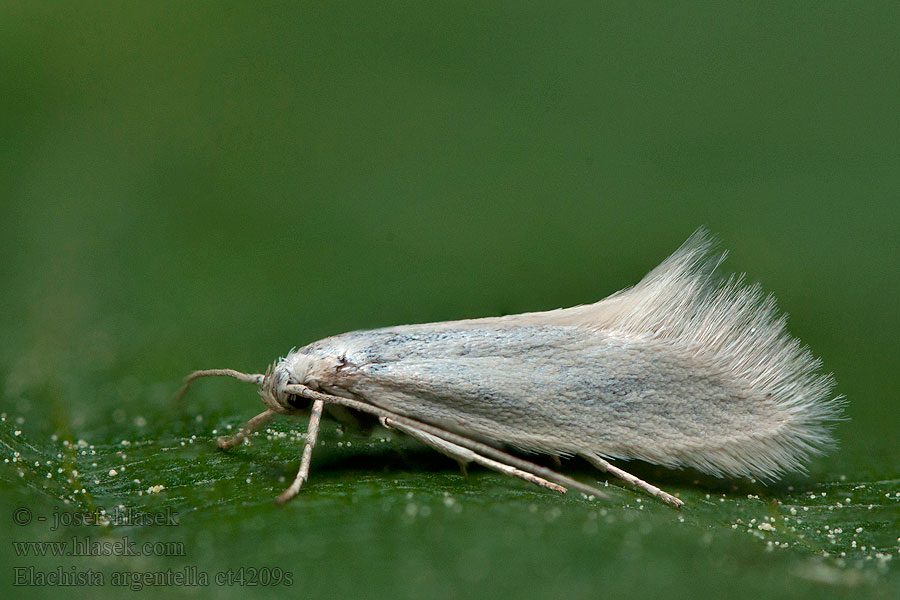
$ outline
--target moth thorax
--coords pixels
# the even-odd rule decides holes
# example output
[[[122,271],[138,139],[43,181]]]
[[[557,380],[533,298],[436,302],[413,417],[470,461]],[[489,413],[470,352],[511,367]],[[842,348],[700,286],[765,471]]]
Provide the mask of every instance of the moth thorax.
[[[292,353],[278,364],[276,369],[285,369],[288,374],[289,382],[305,385],[315,390],[327,389],[334,381],[336,372],[343,362],[336,357],[321,351],[307,351],[308,347]]]

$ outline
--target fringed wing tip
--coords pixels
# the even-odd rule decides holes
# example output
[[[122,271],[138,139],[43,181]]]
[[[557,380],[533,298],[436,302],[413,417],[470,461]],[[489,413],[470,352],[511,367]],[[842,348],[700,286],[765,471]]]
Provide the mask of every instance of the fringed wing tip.
[[[718,269],[727,253],[715,251],[717,239],[701,226],[673,253],[633,287],[617,293],[591,306],[579,307],[576,324],[613,335],[652,337],[667,344],[676,352],[709,365],[711,370],[724,374],[738,394],[759,398],[772,406],[771,423],[761,424],[757,432],[735,432],[735,442],[719,448],[701,447],[678,462],[715,474],[750,475],[768,479],[787,471],[803,470],[803,461],[834,446],[831,432],[836,421],[843,419],[844,396],[831,397],[835,382],[831,374],[820,374],[821,361],[786,329],[787,316],[779,312],[773,294],[764,294],[759,283],[747,284],[743,275],[718,278]]]

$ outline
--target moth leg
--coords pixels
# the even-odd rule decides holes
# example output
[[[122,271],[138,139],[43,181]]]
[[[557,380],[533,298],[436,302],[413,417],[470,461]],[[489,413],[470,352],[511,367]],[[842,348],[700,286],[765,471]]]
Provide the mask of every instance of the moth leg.
[[[581,491],[586,497],[606,499],[607,495],[596,487],[585,484],[575,479],[507,453],[489,445],[453,432],[395,413],[383,408],[354,399],[319,392],[298,384],[289,384],[284,387],[286,392],[296,394],[309,399],[319,399],[330,404],[336,404],[376,416],[387,418],[393,421],[432,435],[478,453],[483,456],[493,457],[503,465],[516,467],[530,474],[558,484],[560,488],[564,486]]]
[[[312,450],[316,443],[318,434],[319,424],[321,420],[324,404],[323,400],[315,400],[312,405],[310,418],[306,435],[306,439],[299,469],[297,475],[292,483],[275,501],[279,504],[283,504],[298,494],[304,482],[308,479],[310,467]]]
[[[473,461],[474,452],[465,448],[456,445],[417,429],[402,425],[387,417],[380,417],[379,422],[386,428],[401,431],[419,440],[428,445],[457,462],[463,477],[468,481],[468,472],[467,467],[468,463]]]
[[[243,442],[251,434],[260,429],[273,419],[276,414],[273,410],[267,410],[252,418],[245,424],[237,434],[229,437],[219,437],[217,441],[217,447],[224,449],[229,449]]]
[[[546,480],[531,473],[497,461],[490,459],[461,446],[452,443],[426,432],[397,422],[387,417],[382,417],[381,422],[386,427],[393,428],[408,434],[457,461],[462,465],[472,462],[513,477],[517,477],[534,484],[561,493],[566,493],[566,488],[558,484]]]
[[[680,509],[684,505],[683,501],[621,469],[620,469],[597,455],[589,453],[585,453],[581,455],[596,467],[628,482],[638,488]]]

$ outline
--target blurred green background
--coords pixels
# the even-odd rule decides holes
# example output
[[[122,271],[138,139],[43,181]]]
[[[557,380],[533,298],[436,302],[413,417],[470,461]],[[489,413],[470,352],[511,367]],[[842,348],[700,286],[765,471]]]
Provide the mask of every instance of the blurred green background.
[[[88,589],[92,597],[113,597],[129,589],[110,584],[112,573],[279,568],[291,573],[293,586],[168,586],[150,591],[176,597],[271,595],[421,598],[498,594],[520,597],[881,597],[900,597],[900,464],[898,399],[900,342],[900,6],[897,2],[659,3],[427,3],[41,2],[0,2],[0,448],[1,585],[17,597],[65,596],[88,588],[14,585],[15,568],[102,572],[107,585]],[[610,481],[611,501],[558,497],[479,469],[464,482],[452,462],[405,439],[358,435],[326,425],[308,486],[297,500],[280,509],[271,503],[298,465],[302,422],[280,422],[251,446],[223,454],[214,448],[215,431],[238,426],[261,409],[255,391],[232,381],[205,381],[179,406],[168,400],[184,374],[196,368],[228,366],[257,373],[289,348],[352,329],[539,310],[593,301],[635,282],[701,225],[707,226],[731,252],[726,265],[775,292],[795,334],[814,349],[849,400],[838,451],[812,461],[810,472],[769,487],[636,465],[636,471],[689,502],[679,513]],[[181,557],[33,557],[11,542],[71,540],[72,536],[184,543]],[[177,512],[179,527],[49,527],[49,521],[15,524],[16,506],[47,516],[121,506],[132,510]],[[592,483],[603,477],[573,460],[565,471]]]

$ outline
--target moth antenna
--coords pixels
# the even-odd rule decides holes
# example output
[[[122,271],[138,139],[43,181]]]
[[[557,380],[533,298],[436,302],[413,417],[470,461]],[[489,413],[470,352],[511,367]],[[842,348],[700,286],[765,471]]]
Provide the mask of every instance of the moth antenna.
[[[243,382],[261,385],[265,376],[261,374],[248,374],[231,369],[208,369],[206,370],[199,370],[195,371],[184,378],[182,386],[173,398],[176,402],[183,399],[193,381],[200,378],[218,376],[228,376],[239,380]]]

